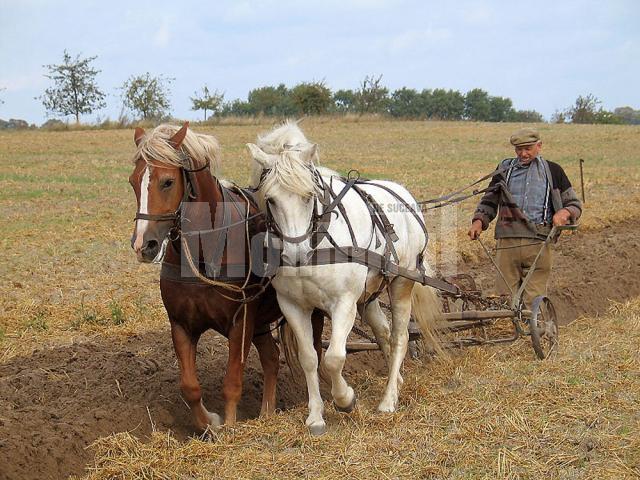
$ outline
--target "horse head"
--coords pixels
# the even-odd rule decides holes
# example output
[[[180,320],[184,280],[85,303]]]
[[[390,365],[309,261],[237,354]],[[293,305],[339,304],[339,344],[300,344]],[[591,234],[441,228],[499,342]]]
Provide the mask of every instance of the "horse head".
[[[261,170],[261,179],[258,185],[257,197],[261,207],[265,211],[269,230],[283,240],[282,259],[289,264],[305,264],[312,252],[311,239],[317,217],[317,198],[319,187],[314,162],[317,157],[317,145],[309,143],[293,145],[285,145],[283,150],[276,154],[266,152],[255,144],[246,144],[255,162]]]
[[[135,128],[134,140],[138,150],[134,170],[130,176],[129,181],[135,193],[138,207],[131,244],[140,262],[150,262],[162,256],[162,247],[163,243],[177,223],[180,207],[185,195],[185,184],[181,167],[167,163],[164,157],[168,149],[172,149],[174,154],[179,153],[182,144],[187,134],[188,122],[169,138],[165,139],[165,151],[155,145],[147,145],[149,139],[142,128]],[[145,152],[140,154],[144,148]]]

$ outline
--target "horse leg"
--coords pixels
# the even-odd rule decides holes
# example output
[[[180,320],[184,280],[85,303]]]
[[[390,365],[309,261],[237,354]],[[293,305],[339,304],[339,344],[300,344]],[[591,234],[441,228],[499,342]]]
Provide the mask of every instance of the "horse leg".
[[[238,319],[229,331],[229,338],[228,345],[229,349],[227,370],[223,382],[223,397],[225,401],[225,425],[232,425],[236,422],[237,412],[237,406],[240,400],[242,393],[242,384],[244,368],[251,345],[254,329],[255,310],[246,311],[246,320],[242,310],[238,315]]]
[[[364,311],[364,319],[371,328],[378,344],[387,362],[389,360],[390,350],[390,328],[386,317],[380,307],[379,302],[377,299],[367,305]]]
[[[174,348],[180,369],[180,387],[184,398],[191,409],[195,424],[197,428],[204,430],[209,426],[218,426],[222,423],[219,415],[207,411],[202,402],[202,396],[201,389],[196,370],[196,360],[197,344],[199,337],[190,336],[179,323],[171,322],[171,329]]]
[[[396,410],[398,401],[398,388],[401,383],[400,370],[407,351],[408,339],[408,326],[411,310],[411,293],[414,285],[413,281],[400,277],[396,277],[391,283],[389,290],[389,294],[391,299],[392,313],[391,346],[391,353],[389,361],[389,375],[385,391],[382,399],[377,409],[382,412],[392,412]]]
[[[332,385],[331,392],[336,406],[338,410],[348,412],[352,411],[355,406],[356,398],[353,388],[348,385],[343,376],[342,372],[346,359],[346,344],[347,338],[354,324],[356,312],[356,305],[355,301],[351,302],[347,300],[338,304],[331,313],[332,325],[332,329],[330,343],[324,358],[324,365],[326,370],[330,376]]]
[[[279,359],[280,351],[270,331],[254,336],[252,341],[258,352],[263,371],[264,380],[262,404],[260,415],[267,416],[271,414],[275,411],[276,399],[276,388],[277,376],[279,368]]]
[[[390,353],[390,332],[389,323],[386,316],[380,307],[378,299],[377,299],[367,305],[364,312],[364,319],[371,328],[378,344],[388,365],[389,365]],[[403,379],[401,375],[398,376],[399,386],[403,385]]]
[[[318,353],[314,347],[313,327],[310,320],[312,312],[301,308],[294,302],[278,293],[278,299],[280,307],[296,337],[298,348],[298,358],[305,375],[307,385],[309,414],[305,422],[312,435],[320,435],[326,433],[326,424],[323,418],[324,406],[320,392],[318,369]]]
[[[324,324],[324,313],[318,310],[314,310],[312,314],[311,318],[313,333],[313,341],[314,347],[317,353],[318,360],[318,364],[320,364],[322,357],[322,336]]]

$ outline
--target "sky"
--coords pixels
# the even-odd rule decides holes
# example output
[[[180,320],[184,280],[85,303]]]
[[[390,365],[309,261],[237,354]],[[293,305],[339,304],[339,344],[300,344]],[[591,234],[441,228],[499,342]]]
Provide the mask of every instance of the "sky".
[[[493,95],[510,97],[517,109],[535,109],[546,117],[573,104],[578,95],[594,94],[606,109],[624,106],[640,107],[640,0],[433,1],[401,0],[291,0],[188,1],[69,1],[0,0],[0,101],[0,119],[18,118],[41,125],[48,118],[39,97],[50,84],[43,65],[61,63],[65,48],[71,55],[96,56],[97,84],[107,95],[107,108],[80,118],[88,124],[104,118],[118,119],[122,109],[120,86],[132,75],[151,74],[174,78],[170,86],[173,117],[189,120],[201,119],[203,113],[192,111],[189,97],[205,85],[224,94],[226,100],[245,99],[252,88],[283,83],[291,87],[301,82],[322,81],[333,90],[358,88],[365,76],[382,75],[382,84],[392,91],[400,87],[453,89],[464,92],[480,87]]]

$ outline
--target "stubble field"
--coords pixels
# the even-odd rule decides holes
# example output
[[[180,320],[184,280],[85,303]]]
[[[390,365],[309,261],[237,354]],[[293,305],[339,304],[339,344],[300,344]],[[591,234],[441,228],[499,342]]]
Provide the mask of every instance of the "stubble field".
[[[382,388],[382,369],[375,353],[351,361],[350,378],[363,401],[355,415],[339,416],[328,405],[330,433],[321,439],[308,438],[303,423],[305,388],[283,370],[279,406],[285,410],[272,419],[250,421],[233,429],[223,429],[206,441],[184,441],[191,433],[187,409],[179,397],[167,322],[159,295],[157,266],[138,264],[129,246],[136,201],[127,182],[134,150],[132,131],[14,132],[0,134],[0,205],[4,229],[0,247],[0,478],[58,478],[82,473],[97,451],[92,478],[153,478],[372,477],[531,478],[541,474],[552,478],[631,477],[640,473],[638,399],[640,388],[638,343],[639,247],[636,224],[640,217],[640,128],[623,126],[538,125],[544,142],[543,156],[561,164],[580,193],[578,159],[585,159],[586,209],[579,234],[562,240],[552,290],[566,319],[581,318],[560,332],[566,341],[557,360],[536,363],[524,340],[508,348],[471,349],[454,355],[450,363],[407,364],[400,412],[386,417],[373,412]],[[302,125],[308,137],[319,144],[322,163],[345,173],[354,167],[365,177],[389,178],[404,184],[419,199],[435,197],[486,174],[511,153],[507,138],[518,125],[364,120],[307,119]],[[442,268],[471,270],[490,287],[489,264],[482,259],[480,247],[464,239],[474,200],[427,215]],[[223,147],[223,176],[244,185],[250,160],[244,146],[272,124],[247,125],[195,126],[196,131],[216,135]],[[214,409],[226,350],[220,337],[210,336],[202,347],[200,374]],[[253,357],[245,387],[248,397],[259,395],[260,374]],[[259,397],[244,401],[244,418],[255,417]],[[102,437],[93,450],[85,447]],[[152,428],[160,431],[147,440]]]

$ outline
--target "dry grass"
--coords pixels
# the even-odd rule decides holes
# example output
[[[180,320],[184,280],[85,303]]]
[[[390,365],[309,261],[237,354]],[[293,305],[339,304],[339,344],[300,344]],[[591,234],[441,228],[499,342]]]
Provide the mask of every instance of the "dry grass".
[[[454,356],[449,364],[411,364],[405,368],[405,381],[398,413],[381,415],[374,410],[383,388],[383,379],[371,377],[365,372],[353,379],[360,398],[359,408],[351,415],[337,414],[327,401],[328,434],[320,438],[309,437],[304,426],[305,408],[284,412],[265,420],[257,420],[214,432],[208,439],[194,439],[182,444],[166,432],[156,432],[148,442],[123,432],[95,442],[96,460],[85,479],[166,478],[480,478],[619,479],[640,477],[640,417],[637,404],[640,391],[640,299],[614,306],[606,318],[582,319],[561,330],[562,350],[552,361],[535,361],[529,342],[525,339],[508,348],[473,348]]]

